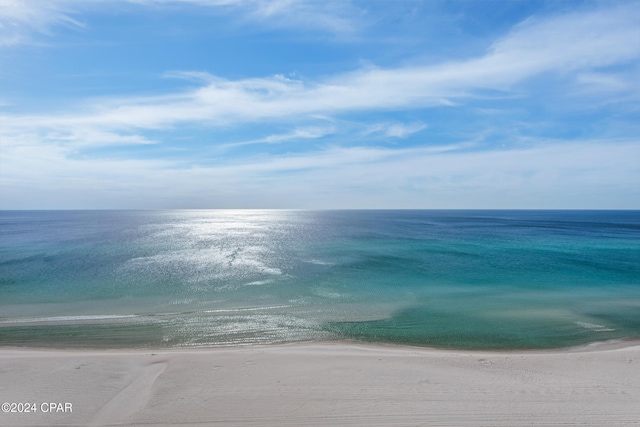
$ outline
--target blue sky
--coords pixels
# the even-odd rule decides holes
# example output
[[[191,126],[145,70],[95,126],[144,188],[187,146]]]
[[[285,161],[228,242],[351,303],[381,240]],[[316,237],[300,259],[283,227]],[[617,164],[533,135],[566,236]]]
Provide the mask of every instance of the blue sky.
[[[640,4],[636,1],[416,1],[56,0],[0,0],[0,209],[183,208],[551,208],[640,209]]]

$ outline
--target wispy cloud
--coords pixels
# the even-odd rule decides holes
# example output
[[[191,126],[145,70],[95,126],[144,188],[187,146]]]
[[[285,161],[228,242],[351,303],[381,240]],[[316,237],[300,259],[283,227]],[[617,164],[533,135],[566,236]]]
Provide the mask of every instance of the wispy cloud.
[[[14,207],[60,207],[71,203],[78,208],[110,207],[117,199],[120,206],[134,208],[191,207],[377,207],[386,206],[424,208],[435,207],[465,208],[474,207],[501,207],[508,208],[551,207],[596,208],[612,194],[610,207],[627,208],[635,206],[633,198],[640,197],[637,185],[640,173],[636,159],[640,157],[640,146],[637,141],[593,141],[566,143],[536,143],[521,149],[480,151],[470,150],[464,144],[398,150],[358,147],[352,148],[330,147],[318,152],[243,159],[222,164],[185,167],[170,161],[145,160],[71,159],[61,147],[15,146],[2,151],[4,191],[2,203]],[[631,196],[626,202],[615,199],[615,189]],[[67,198],[71,192],[75,195],[72,201]],[[26,178],[24,170],[32,171]],[[32,199],[36,193],[41,199]],[[43,180],[49,184],[42,188]]]
[[[348,35],[354,33],[360,25],[358,18],[363,13],[349,1],[326,0],[321,2],[310,0],[121,0],[150,6],[155,5],[188,5],[204,7],[230,12],[239,12],[242,20],[254,23],[257,22],[267,26],[285,28],[296,28],[315,29],[339,35]]]
[[[170,75],[207,82],[195,90],[155,97],[114,99],[108,104],[97,105],[91,112],[56,116],[12,118],[13,122],[27,126],[102,126],[112,128],[158,128],[186,122],[226,124],[318,115],[333,115],[357,111],[404,109],[448,105],[481,95],[484,90],[508,91],[532,77],[552,72],[564,78],[572,74],[582,79],[597,71],[601,81],[608,77],[601,68],[627,62],[640,56],[640,43],[629,43],[640,36],[636,19],[640,9],[636,4],[615,8],[568,14],[543,20],[529,20],[493,44],[484,56],[465,61],[451,62],[436,65],[383,68],[370,67],[316,81],[306,81],[287,78],[281,75],[235,80],[230,80],[200,72],[175,72]]]
[[[611,207],[638,207],[608,196],[626,194],[638,200],[640,141],[629,137],[605,139],[570,137],[554,140],[511,133],[509,146],[479,142],[505,120],[514,128],[512,110],[481,102],[497,94],[511,100],[540,97],[534,87],[536,78],[564,82],[549,88],[551,102],[564,94],[581,93],[593,100],[612,101],[612,94],[638,99],[636,74],[630,70],[640,57],[640,36],[638,3],[625,4],[528,19],[495,41],[482,55],[436,63],[406,62],[402,65],[370,66],[320,77],[294,78],[277,75],[233,79],[199,70],[169,71],[161,77],[187,79],[192,88],[153,95],[87,99],[51,114],[0,113],[2,203],[12,207],[296,207],[597,207],[611,199]],[[326,31],[349,33],[355,25],[345,12],[347,5],[301,1],[169,0],[125,0],[148,8],[183,4],[243,12],[244,18],[284,26],[309,26]],[[63,24],[78,28],[84,24],[73,17],[80,0],[22,1],[0,0],[0,30],[0,45],[27,43],[30,33],[46,33]],[[128,145],[168,151],[181,149],[178,142],[160,139],[172,132],[213,132],[234,129],[241,135],[215,141],[220,149],[239,148],[209,160],[200,156],[214,138],[201,138],[194,151],[179,159],[129,158],[101,148]],[[439,124],[423,111],[465,110],[469,114],[482,114],[482,123],[470,138],[451,129],[441,140],[429,132]],[[312,148],[284,153],[289,143]],[[383,138],[395,142],[384,147],[376,146]],[[88,155],[91,147],[102,147]]]
[[[422,122],[403,123],[391,122],[387,122],[366,126],[363,135],[379,134],[387,137],[396,138],[405,138],[413,134],[421,131],[427,128],[426,124]]]
[[[342,36],[354,34],[360,25],[358,18],[363,13],[348,1],[337,1],[333,0],[320,2],[305,0],[274,0],[268,1],[255,0],[243,3],[251,9],[249,16],[253,19],[281,27],[306,28],[318,29]]]
[[[0,0],[0,47],[22,44],[29,42],[31,33],[50,34],[54,28],[61,26],[77,28],[83,28],[84,24],[73,17],[72,0]]]
[[[267,144],[277,144],[292,141],[298,142],[302,140],[315,139],[321,138],[336,132],[334,127],[309,126],[305,127],[297,128],[290,132],[279,134],[272,134],[262,138],[239,142],[229,143],[218,145],[218,148],[230,148],[250,145]]]
[[[79,149],[91,147],[127,145],[142,145],[155,144],[156,142],[142,135],[133,133],[111,132],[88,127],[77,126],[62,130],[48,129],[38,131],[38,129],[11,129],[11,125],[7,125],[4,130],[0,131],[0,136],[3,149],[4,148],[21,145],[51,145],[62,146],[72,149]]]
[[[147,7],[170,6],[190,6],[206,8],[221,13],[235,13],[237,20],[255,24],[259,23],[269,27],[315,29],[338,35],[348,35],[354,33],[358,27],[357,10],[350,2],[336,1],[317,2],[308,0],[93,0],[89,2],[82,0],[0,0],[0,47],[18,45],[33,42],[33,34],[51,35],[61,27],[86,28],[86,23],[74,17],[80,12],[91,8],[108,7],[112,8],[116,3],[128,3]]]

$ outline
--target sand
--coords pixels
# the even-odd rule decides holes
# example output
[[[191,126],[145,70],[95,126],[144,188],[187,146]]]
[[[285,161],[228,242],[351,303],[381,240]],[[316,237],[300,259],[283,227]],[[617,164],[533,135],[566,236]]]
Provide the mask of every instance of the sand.
[[[0,413],[0,426],[80,425],[203,426],[213,425],[252,426],[461,426],[576,425],[611,426],[640,425],[640,343],[632,343],[540,352],[465,352],[402,347],[373,346],[350,343],[320,343],[222,349],[149,351],[93,351],[47,350],[1,348],[0,353],[0,402],[28,403],[36,412]]]

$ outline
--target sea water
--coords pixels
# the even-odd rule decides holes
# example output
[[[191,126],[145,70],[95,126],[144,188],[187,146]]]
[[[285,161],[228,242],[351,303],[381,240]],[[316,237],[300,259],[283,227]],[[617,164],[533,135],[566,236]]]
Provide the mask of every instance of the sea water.
[[[0,211],[0,345],[106,348],[130,347],[173,348],[262,344],[323,340],[350,340],[467,349],[556,348],[609,340],[640,337],[640,211],[424,211],[402,210],[362,211],[180,210],[176,211]]]

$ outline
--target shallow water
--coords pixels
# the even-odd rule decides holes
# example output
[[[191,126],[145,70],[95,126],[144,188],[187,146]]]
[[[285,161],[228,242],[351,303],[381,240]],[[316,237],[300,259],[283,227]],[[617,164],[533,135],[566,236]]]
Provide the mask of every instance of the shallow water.
[[[344,339],[458,348],[553,348],[613,339],[640,337],[640,211],[314,211],[201,210],[193,211],[0,211],[0,344],[71,347],[179,347],[259,344],[313,340]]]

